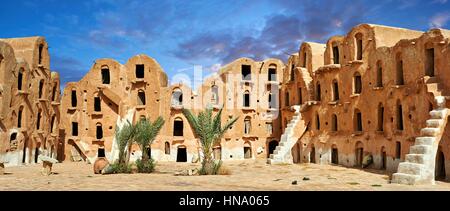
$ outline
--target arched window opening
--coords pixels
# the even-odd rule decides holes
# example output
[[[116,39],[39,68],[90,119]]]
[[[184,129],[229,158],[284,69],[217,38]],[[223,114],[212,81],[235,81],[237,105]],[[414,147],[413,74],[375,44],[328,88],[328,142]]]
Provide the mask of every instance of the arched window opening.
[[[360,33],[359,33],[355,35],[356,47],[356,60],[362,60],[363,54],[363,35]]]
[[[182,106],[183,102],[183,94],[182,90],[177,88],[177,89],[174,90],[172,94],[172,105],[175,106]]]
[[[376,116],[378,116],[377,127],[377,131],[384,131],[384,108],[382,104],[380,103],[378,107],[378,112],[377,110],[378,115]]]
[[[276,67],[269,67],[268,74],[268,80],[271,81],[276,81],[277,79],[277,71]]]
[[[18,76],[18,89],[19,91],[22,90],[23,82],[23,73],[24,71],[22,67],[19,71]]]
[[[23,111],[24,107],[22,106],[21,105],[18,112],[17,127],[20,128],[22,127],[22,123]]]
[[[183,135],[184,128],[184,124],[182,119],[178,117],[174,120],[173,131],[173,136],[183,136],[184,134]]]
[[[39,47],[38,63],[40,65],[42,64],[43,56],[44,45],[42,44],[40,44]]]
[[[333,132],[339,131],[338,130],[338,121],[337,116],[338,115],[334,114],[332,116],[332,125],[331,123],[332,128],[331,128]]]
[[[250,107],[250,93],[248,90],[244,92],[244,97],[243,95],[244,101],[243,106],[246,107]]]
[[[336,64],[340,64],[339,52],[339,48],[337,44],[335,42],[332,47],[333,59],[333,63]]]
[[[383,87],[383,69],[381,61],[378,61],[377,64],[377,75],[376,79],[377,77],[376,86],[379,87]]]
[[[101,110],[101,98],[99,97],[94,97],[94,111],[96,112],[100,112]]]
[[[44,81],[45,80],[40,80],[39,85],[38,95],[39,99],[42,99],[43,97]]]
[[[298,88],[298,104],[301,105],[303,104],[302,89],[300,88]]]
[[[332,86],[333,90],[333,101],[338,101],[339,99],[339,89],[337,80],[334,80],[333,83],[333,88]]]
[[[400,53],[399,52],[396,56],[396,85],[404,85],[404,77],[403,72],[404,70],[402,57]]]
[[[71,106],[73,107],[77,107],[77,94],[76,90],[72,90],[71,93]]]
[[[285,95],[285,105],[286,107],[290,106],[290,100],[289,97],[290,99],[289,92],[286,92]]]
[[[354,130],[357,132],[362,132],[363,130],[362,119],[362,115],[359,109],[355,109],[354,114]]]
[[[249,65],[242,65],[241,68],[242,80],[251,80],[251,66]]]
[[[170,155],[170,146],[169,142],[166,141],[165,144],[165,153],[166,155]]]
[[[435,59],[434,48],[430,48],[425,50],[425,75],[428,76],[433,77],[435,72]]]
[[[317,101],[321,101],[321,88],[320,83],[317,83],[316,85],[315,100]]]
[[[404,129],[403,118],[403,111],[402,104],[401,106],[399,99],[397,102],[397,110],[396,108],[397,112],[397,128],[398,130],[402,130]]]
[[[139,90],[138,93],[138,105],[146,105],[146,99],[145,92],[143,90]]]
[[[102,84],[110,84],[110,71],[108,66],[103,66],[101,69],[102,80]]]
[[[214,85],[213,85],[211,89],[211,94],[212,92],[211,99],[211,103],[214,105],[218,105],[219,103],[219,91],[218,86]]]
[[[316,130],[320,130],[320,119],[319,114],[316,114]]]
[[[401,142],[397,141],[396,144],[396,159],[400,159],[401,157]]]
[[[360,72],[356,72],[354,76],[354,94],[360,94],[362,91],[362,82],[361,75],[358,73]]]
[[[99,122],[96,126],[96,139],[99,140],[103,138],[103,129],[101,124]]]
[[[251,119],[250,117],[246,117],[244,120],[244,134],[248,135],[249,134],[251,133]]]

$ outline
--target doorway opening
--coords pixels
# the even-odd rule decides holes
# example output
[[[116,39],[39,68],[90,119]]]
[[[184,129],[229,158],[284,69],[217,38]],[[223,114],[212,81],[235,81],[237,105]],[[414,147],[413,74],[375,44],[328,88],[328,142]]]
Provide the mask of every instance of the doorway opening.
[[[186,147],[183,146],[179,146],[177,150],[177,160],[175,161],[180,162],[187,162],[187,151]]]

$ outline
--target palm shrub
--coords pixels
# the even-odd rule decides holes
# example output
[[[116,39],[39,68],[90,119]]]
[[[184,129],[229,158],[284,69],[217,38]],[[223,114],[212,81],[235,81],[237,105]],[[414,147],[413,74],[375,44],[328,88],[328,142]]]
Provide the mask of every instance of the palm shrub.
[[[221,161],[215,162],[212,155],[213,151],[213,146],[220,143],[221,139],[225,133],[238,119],[238,117],[235,117],[227,121],[225,125],[222,128],[221,120],[221,116],[223,109],[222,107],[214,117],[212,108],[207,108],[196,116],[188,109],[183,109],[183,113],[194,130],[195,133],[200,140],[201,145],[201,149],[203,154],[202,166],[199,173],[203,175],[213,175],[218,173],[221,166]]]
[[[148,119],[141,119],[135,127],[136,131],[135,130],[134,140],[139,146],[142,152],[142,158],[136,161],[136,164],[140,173],[151,173],[154,169],[154,163],[153,159],[149,158],[146,152],[146,148],[150,146],[154,141],[159,132],[164,124],[165,120],[161,117],[158,117],[153,123]]]
[[[120,130],[119,127],[116,127],[115,136],[119,149],[119,158],[118,162],[121,163],[126,163],[126,149],[132,144],[136,129],[137,128],[128,121],[127,122]]]

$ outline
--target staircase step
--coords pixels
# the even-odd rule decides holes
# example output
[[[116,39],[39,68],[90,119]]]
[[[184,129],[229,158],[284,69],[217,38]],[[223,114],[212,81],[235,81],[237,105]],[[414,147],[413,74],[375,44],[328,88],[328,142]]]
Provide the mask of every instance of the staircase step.
[[[393,177],[391,182],[393,183],[402,184],[410,185],[414,185],[419,178],[419,176],[418,175],[414,175],[401,173],[395,173],[394,172]]]
[[[411,146],[410,149],[410,153],[413,154],[426,154],[430,153],[432,148],[431,146],[423,145],[414,145],[416,146]]]
[[[439,109],[440,107],[441,109],[446,107],[446,97],[444,96],[435,96],[435,100]]]
[[[285,146],[286,142],[283,142],[279,143],[279,146],[281,147]]]
[[[281,150],[281,146],[277,146],[274,151],[280,151]]]
[[[440,119],[430,119],[426,121],[426,123],[427,127],[432,128],[439,128],[444,122],[444,120]]]
[[[398,167],[398,171],[396,172],[401,173],[415,175],[421,175],[422,169],[423,164],[412,163],[408,162],[401,162]]]
[[[415,140],[415,145],[433,145],[433,144],[436,140],[436,138],[434,137],[417,137]]]
[[[428,161],[428,156],[424,154],[407,154],[406,157],[406,161],[411,163],[424,164]]]
[[[447,113],[447,110],[445,109],[437,109],[430,111],[430,115],[432,119],[444,119],[442,118],[446,117]]]
[[[439,83],[428,83],[426,84],[427,88],[427,91],[430,92],[434,92],[438,90],[439,90]]]
[[[440,129],[438,128],[427,128],[429,127],[421,129],[421,136],[431,137],[435,137],[435,136],[439,135]]]

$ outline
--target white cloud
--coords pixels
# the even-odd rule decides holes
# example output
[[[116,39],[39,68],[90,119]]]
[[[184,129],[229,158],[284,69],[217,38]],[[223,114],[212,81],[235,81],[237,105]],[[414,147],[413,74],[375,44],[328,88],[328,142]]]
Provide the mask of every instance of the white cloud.
[[[435,0],[431,3],[438,3],[443,4],[447,3],[448,0]]]
[[[429,22],[430,27],[437,28],[441,28],[445,25],[446,25],[449,20],[450,22],[450,13],[446,12],[444,13],[439,13],[435,15],[431,18],[430,23]]]

